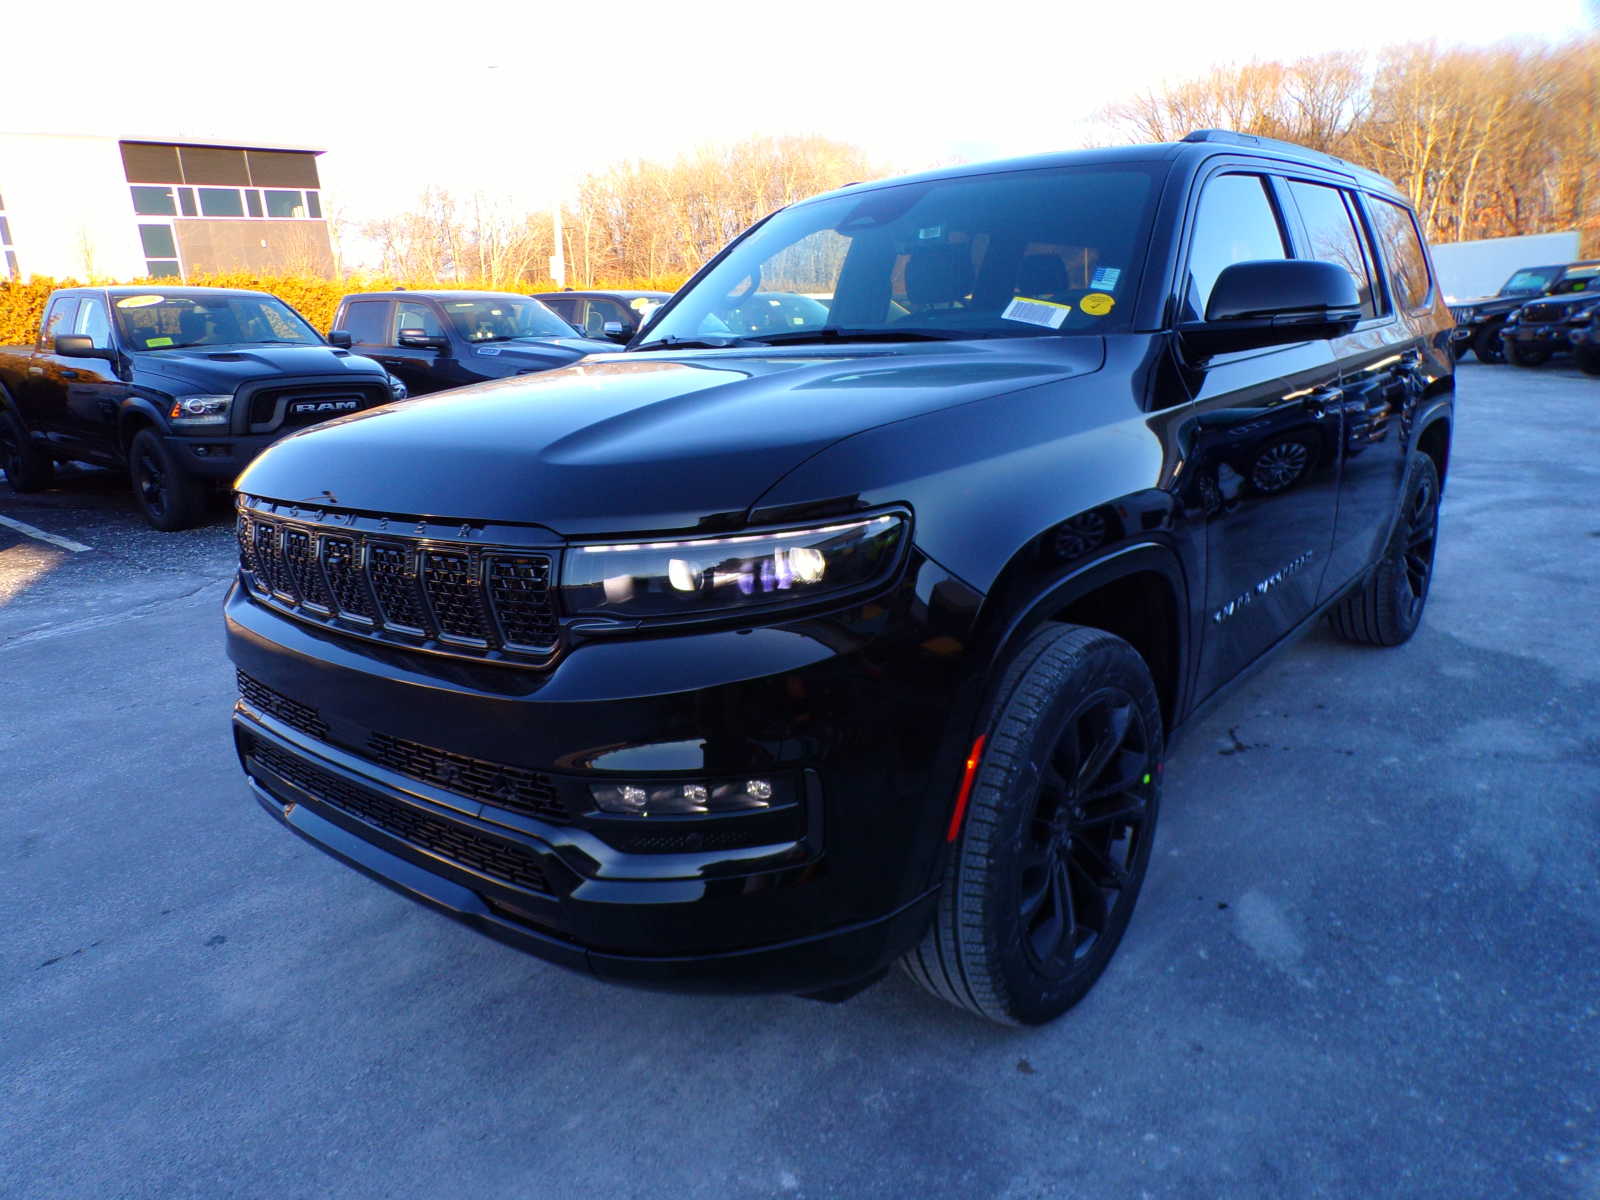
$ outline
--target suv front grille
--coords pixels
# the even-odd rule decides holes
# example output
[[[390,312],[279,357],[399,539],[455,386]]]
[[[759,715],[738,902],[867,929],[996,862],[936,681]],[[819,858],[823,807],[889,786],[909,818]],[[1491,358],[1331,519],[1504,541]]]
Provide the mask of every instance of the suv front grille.
[[[550,886],[533,850],[428,813],[370,791],[280,749],[263,739],[253,738],[248,752],[250,757],[272,773],[297,786],[319,800],[416,847],[478,873],[498,879],[517,887],[548,894]]]
[[[329,730],[316,708],[294,700],[268,687],[239,669],[236,673],[239,695],[251,706],[320,741],[327,741]]]
[[[1524,306],[1520,311],[1519,318],[1520,322],[1541,323],[1556,320],[1567,312],[1566,306],[1546,303],[1531,303]]]
[[[244,582],[257,599],[277,609],[348,634],[450,654],[501,661],[543,663],[555,649],[559,627],[551,584],[552,550],[530,550],[510,540],[529,536],[528,531],[505,526],[487,531],[478,526],[315,512],[308,518],[300,509],[241,498],[236,527]],[[488,532],[496,544],[461,541]]]

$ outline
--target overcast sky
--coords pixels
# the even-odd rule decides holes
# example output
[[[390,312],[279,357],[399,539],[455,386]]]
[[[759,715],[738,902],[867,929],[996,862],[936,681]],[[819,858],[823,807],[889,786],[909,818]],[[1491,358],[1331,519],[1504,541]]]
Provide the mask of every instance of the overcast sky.
[[[323,180],[335,212],[356,221],[406,209],[427,184],[542,206],[580,175],[630,156],[668,159],[695,145],[771,133],[813,133],[861,144],[879,161],[904,168],[1076,146],[1093,133],[1092,118],[1106,103],[1226,63],[1425,39],[1476,44],[1513,36],[1552,40],[1592,30],[1599,0],[1458,0],[1451,4],[1379,0],[1140,3],[1136,0],[962,3],[703,2],[495,3],[346,2],[307,4],[89,1],[66,8],[40,4],[10,9],[0,29],[7,59],[0,91],[0,129],[293,144],[325,149]]]

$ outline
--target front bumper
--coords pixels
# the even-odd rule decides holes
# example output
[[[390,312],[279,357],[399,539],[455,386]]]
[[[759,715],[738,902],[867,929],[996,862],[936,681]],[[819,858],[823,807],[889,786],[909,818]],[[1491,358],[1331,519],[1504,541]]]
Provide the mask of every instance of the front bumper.
[[[225,432],[217,436],[206,434],[167,434],[162,438],[171,452],[187,473],[203,478],[232,481],[248,463],[280,437],[294,430],[286,430],[282,433],[236,436]]]
[[[952,616],[930,601],[943,573],[925,561],[901,591],[885,601],[787,627],[589,643],[569,650],[547,671],[446,660],[363,644],[268,611],[235,586],[227,603],[229,653],[251,687],[233,714],[237,749],[258,801],[299,835],[389,886],[489,935],[556,963],[622,982],[689,990],[806,992],[850,985],[874,976],[917,941],[931,914],[945,849],[943,834],[971,711],[963,655],[950,651]],[[742,814],[684,823],[656,817],[650,833],[687,835],[642,843],[625,832],[648,818],[605,818],[574,803],[566,817],[514,811],[367,749],[375,736],[433,749],[459,762],[536,773],[561,794],[586,796],[588,783],[648,775],[666,780],[755,772],[796,780],[802,810],[780,839],[741,837]]]
[[[1563,323],[1552,322],[1532,325],[1519,324],[1508,326],[1502,330],[1500,335],[1503,341],[1509,344],[1534,345],[1556,350],[1568,348],[1571,328]]]

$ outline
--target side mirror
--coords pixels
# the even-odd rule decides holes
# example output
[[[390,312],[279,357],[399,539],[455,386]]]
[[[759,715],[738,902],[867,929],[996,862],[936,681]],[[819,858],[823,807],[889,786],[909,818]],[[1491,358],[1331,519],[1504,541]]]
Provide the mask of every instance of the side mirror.
[[[615,320],[604,321],[603,330],[604,337],[615,342],[626,342],[630,336],[622,322]]]
[[[107,347],[97,346],[91,337],[84,335],[56,335],[53,342],[54,353],[60,357],[81,358],[99,358],[114,362],[116,357],[114,350]]]
[[[421,328],[402,328],[398,334],[399,345],[406,347],[444,351],[449,350],[449,341],[445,336],[429,334]]]
[[[1235,263],[1222,271],[1211,290],[1204,321],[1182,324],[1178,331],[1186,348],[1199,357],[1311,340],[1327,340],[1350,332],[1362,316],[1359,296],[1350,273],[1334,263],[1304,260],[1270,260]]]
[[[348,330],[340,329],[333,329],[328,332],[327,341],[331,346],[348,349],[353,345],[353,336]]]

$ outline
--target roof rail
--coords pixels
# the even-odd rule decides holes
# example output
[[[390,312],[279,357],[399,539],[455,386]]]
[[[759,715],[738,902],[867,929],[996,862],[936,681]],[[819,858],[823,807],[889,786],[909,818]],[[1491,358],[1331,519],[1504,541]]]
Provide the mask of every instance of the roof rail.
[[[1184,143],[1218,143],[1292,151],[1301,156],[1347,166],[1351,165],[1341,158],[1288,141],[1240,133],[1235,131],[1219,129],[1194,130],[1181,139]]]

